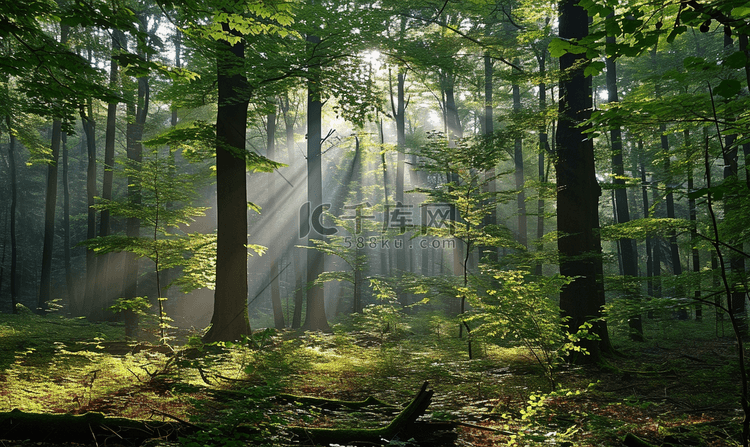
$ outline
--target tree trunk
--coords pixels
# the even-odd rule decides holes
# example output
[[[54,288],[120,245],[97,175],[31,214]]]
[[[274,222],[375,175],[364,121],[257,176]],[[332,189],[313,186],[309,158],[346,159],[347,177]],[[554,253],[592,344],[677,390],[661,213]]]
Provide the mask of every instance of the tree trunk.
[[[53,121],[51,149],[51,159],[47,171],[47,179],[43,244],[40,287],[37,304],[37,312],[44,313],[48,308],[50,299],[51,279],[52,257],[54,237],[55,217],[57,194],[58,172],[58,163],[61,139],[61,121],[57,119]]]
[[[560,57],[560,68],[564,74],[560,80],[559,123],[557,134],[557,159],[555,165],[557,180],[558,231],[562,234],[557,242],[560,255],[560,274],[575,279],[561,290],[560,306],[564,316],[569,317],[567,324],[569,332],[576,333],[585,322],[593,325],[592,332],[598,335],[602,341],[581,340],[580,346],[586,349],[589,355],[576,357],[577,362],[595,362],[599,360],[601,351],[608,349],[607,324],[591,320],[599,318],[601,307],[604,303],[603,289],[599,285],[603,279],[597,276],[602,271],[601,246],[599,238],[598,201],[601,191],[595,175],[593,143],[579,124],[589,118],[592,102],[591,77],[583,74],[585,55],[577,54],[566,54]],[[560,14],[559,21],[560,37],[564,39],[579,39],[588,35],[588,14],[573,0],[562,0],[559,6]]]
[[[308,195],[309,209],[310,213],[322,206],[322,163],[321,148],[322,140],[321,127],[322,113],[321,93],[319,89],[319,71],[312,69],[311,77],[308,81],[308,113],[307,120],[308,136],[307,147]],[[307,265],[307,284],[308,282],[306,316],[304,326],[305,330],[322,331],[330,331],[325,312],[325,299],[323,285],[312,284],[324,270],[324,261],[322,253],[315,248],[313,241],[317,239],[323,239],[323,235],[317,232],[315,226],[311,226],[308,236]],[[307,41],[314,46],[320,42],[320,38],[316,36],[308,36]]]
[[[485,105],[483,130],[486,137],[491,138],[494,132],[493,95],[494,73],[494,65],[491,57],[489,53],[485,51],[484,58],[484,93]],[[483,192],[488,192],[492,194],[496,192],[496,182],[494,178],[496,173],[494,168],[485,172],[485,178],[490,179]],[[487,215],[483,219],[483,226],[493,226],[497,224],[496,204]],[[490,262],[497,262],[498,258],[498,252],[497,247],[483,247],[481,251],[487,253]],[[495,197],[488,199],[495,204]]]
[[[271,287],[271,297],[274,320],[275,329],[285,329],[285,324],[280,294],[279,277],[279,250],[275,241],[269,241],[268,246],[271,265],[270,269]],[[277,157],[275,143],[276,121],[276,113],[275,111],[267,115],[267,158],[275,161]],[[274,200],[276,193],[275,180],[276,172],[271,172],[268,181],[268,191],[271,196],[270,201],[271,205],[268,211],[270,219],[276,219],[278,202]]]
[[[671,165],[668,136],[665,134],[666,130],[666,125],[662,124],[660,127],[661,137],[661,145],[665,158],[664,167],[666,175],[666,185],[667,189],[666,200],[667,217],[675,220],[674,199],[672,191],[673,186],[671,170]],[[677,241],[676,233],[673,229],[669,234],[670,259],[673,275],[677,276],[682,274],[682,269]],[[683,308],[677,311],[677,317],[682,320],[687,319],[687,310]],[[680,297],[684,296],[684,290],[678,285],[674,291],[675,296]]]
[[[397,155],[396,178],[395,199],[397,207],[404,204],[405,158],[406,143],[405,130],[405,72],[400,68],[397,77],[397,104],[393,104],[393,98],[391,94],[392,109],[396,123],[397,135]],[[407,269],[406,254],[406,246],[408,239],[405,233],[398,236],[402,249],[396,251],[396,273],[399,277],[405,273]],[[408,305],[408,296],[400,287],[396,287],[399,301],[403,306]],[[406,21],[402,19],[402,28]]]
[[[17,313],[18,296],[17,283],[17,246],[16,223],[17,193],[17,181],[15,159],[15,135],[13,131],[11,115],[7,115],[6,120],[10,141],[8,151],[11,190],[10,223],[11,264],[10,277],[11,310],[13,314]]]
[[[136,104],[128,107],[129,118],[126,130],[126,146],[128,162],[132,169],[141,169],[142,155],[143,150],[142,143],[145,123],[148,112],[150,100],[150,88],[149,77],[142,77],[137,79],[138,85]],[[132,299],[138,296],[138,272],[139,260],[134,253],[126,252],[124,256],[123,283],[122,298]],[[137,207],[141,204],[141,188],[138,175],[130,175],[128,179],[127,197],[129,202]],[[126,337],[137,338],[138,318],[136,314],[129,311],[125,313]],[[126,223],[126,236],[135,238],[140,236],[140,218],[127,218]],[[176,118],[173,109],[172,120]]]
[[[696,274],[700,272],[700,258],[699,251],[697,247],[698,238],[697,225],[697,211],[695,198],[689,196],[694,190],[694,181],[692,161],[692,143],[689,130],[685,128],[684,133],[685,146],[687,151],[686,158],[688,164],[686,169],[687,179],[687,189],[688,201],[689,219],[691,223],[691,248],[692,271]],[[694,298],[696,299],[695,312],[695,316],[696,320],[702,320],[702,305],[698,301],[701,297],[701,289],[700,282],[694,291]]]
[[[93,118],[93,112],[92,101],[89,99],[87,107],[87,113],[81,113],[82,122],[86,136],[87,150],[87,240],[96,237],[96,211],[93,207],[95,203],[95,197],[97,193],[96,170],[96,152],[95,129],[95,122]],[[93,250],[87,247],[86,252],[86,278],[83,313],[87,315],[91,312],[95,305],[96,269],[97,260]]]
[[[615,204],[615,223],[623,223],[630,221],[627,193],[624,176],[622,131],[619,125],[613,125],[610,129],[610,137],[611,141],[613,177]],[[638,276],[637,255],[635,240],[624,238],[617,241],[621,255],[622,273],[625,278],[625,284],[627,284]],[[606,60],[606,80],[609,104],[619,102],[619,97],[617,85],[617,79],[616,64],[613,58],[609,57]],[[630,332],[630,339],[643,342],[643,331],[641,315],[632,315],[628,321]],[[627,285],[626,295],[632,298],[638,295]],[[616,41],[615,37],[606,37],[607,43],[615,45]]]
[[[247,281],[247,205],[245,153],[248,99],[247,84],[245,74],[245,45],[241,35],[235,30],[230,30],[227,23],[222,23],[224,31],[241,38],[235,45],[225,41],[218,41],[217,70],[218,96],[216,166],[217,188],[217,240],[216,285],[214,300],[214,309],[210,328],[204,337],[207,342],[236,340],[251,333],[247,305],[248,286]]]
[[[66,282],[66,293],[68,301],[70,314],[74,316],[80,315],[80,301],[76,294],[76,287],[72,272],[71,259],[70,211],[70,198],[68,172],[69,172],[68,150],[67,143],[67,135],[64,131],[61,136],[63,177],[62,176],[63,192],[63,248],[64,266]]]
[[[524,182],[523,138],[515,138],[514,143],[515,186],[518,192],[517,197],[517,204],[518,242],[525,247],[528,247],[528,237]],[[520,87],[515,78],[512,85],[513,107],[514,114],[520,114],[521,110],[521,106]],[[518,59],[514,62],[518,63]]]
[[[51,144],[51,158],[49,166],[48,164],[45,206],[45,214],[41,272],[40,286],[37,304],[37,311],[41,313],[48,309],[50,299],[52,259],[54,240],[55,215],[57,195],[58,165],[61,141],[62,125],[60,118],[53,121]],[[69,26],[61,24],[61,34],[60,41],[61,45],[67,45]]]
[[[96,291],[93,306],[89,311],[89,318],[96,321],[105,319],[107,315],[107,308],[113,304],[113,297],[120,292],[113,287],[114,282],[112,276],[114,253],[109,253],[100,256],[96,263]],[[105,136],[104,169],[102,187],[102,199],[111,201],[113,187],[116,128],[116,115],[118,102],[108,103]],[[123,33],[118,30],[112,30],[112,56],[110,66],[109,86],[113,89],[117,88],[119,67],[114,55],[122,49]],[[99,237],[105,237],[110,234],[110,212],[105,207],[100,214],[100,220]]]
[[[548,141],[547,126],[546,119],[543,119],[538,131],[539,132],[538,165],[538,179],[540,183],[540,189],[547,180],[546,170],[545,153],[550,150]],[[545,114],[547,106],[546,95],[546,91],[547,87],[544,81],[546,74],[546,63],[547,51],[544,45],[537,56],[537,60],[539,68],[539,76],[541,80],[538,86],[539,92],[539,105],[540,113]],[[539,252],[543,251],[544,247],[542,240],[545,233],[544,229],[545,221],[545,201],[540,190],[537,202],[537,231],[536,238],[539,241],[536,248]],[[535,269],[535,275],[542,276],[542,262],[537,262]]]

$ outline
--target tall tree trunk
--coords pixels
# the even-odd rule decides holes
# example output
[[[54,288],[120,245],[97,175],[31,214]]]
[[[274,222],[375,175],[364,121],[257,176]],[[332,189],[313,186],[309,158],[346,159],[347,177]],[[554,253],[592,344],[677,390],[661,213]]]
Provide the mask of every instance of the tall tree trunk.
[[[57,194],[58,166],[61,138],[61,130],[62,124],[60,118],[53,121],[51,145],[51,160],[48,166],[47,175],[44,230],[40,286],[37,304],[37,311],[43,313],[48,307],[50,299],[52,259],[54,240],[55,217]],[[60,41],[61,45],[66,45],[68,40],[69,26],[65,25],[61,25],[61,34]]]
[[[589,355],[576,357],[577,362],[595,362],[599,360],[601,352],[610,348],[606,324],[595,320],[599,318],[604,301],[599,274],[602,270],[601,247],[599,236],[598,202],[601,191],[595,175],[593,144],[580,124],[589,117],[592,106],[592,82],[590,76],[584,76],[585,54],[566,54],[560,57],[560,68],[564,75],[560,79],[559,124],[557,132],[557,159],[555,165],[557,180],[558,231],[563,235],[557,240],[560,254],[560,274],[575,279],[561,290],[560,305],[564,316],[569,317],[567,323],[569,332],[576,333],[585,322],[593,325],[593,332],[600,336],[600,341],[582,340],[579,344],[588,351]],[[564,39],[579,39],[588,35],[588,14],[573,0],[562,0],[559,6],[560,15],[559,22],[560,37]]]
[[[544,117],[538,131],[539,135],[538,162],[538,179],[540,183],[540,188],[547,181],[545,155],[549,148],[546,119]],[[539,93],[539,109],[543,117],[546,116],[547,103],[546,98],[546,91],[547,87],[544,80],[546,76],[546,64],[547,52],[546,47],[542,46],[537,56],[537,60],[539,68],[539,76],[541,80],[538,85]],[[541,241],[545,233],[544,229],[545,221],[545,201],[540,190],[539,197],[537,201],[537,232],[536,237],[538,242],[536,248],[539,252],[543,251],[544,247]],[[542,262],[537,262],[535,268],[535,274],[541,276],[542,274]]]
[[[642,200],[645,219],[651,217],[649,210],[648,185],[647,181],[644,158],[644,145],[642,140],[638,140],[639,168],[641,180]],[[645,239],[646,262],[647,292],[647,296],[654,296],[653,267],[653,237],[649,235]]]
[[[279,277],[279,257],[280,255],[277,244],[273,241],[269,241],[269,252],[271,265],[270,269],[271,287],[271,297],[274,320],[275,329],[285,329],[285,324],[280,294]],[[276,122],[277,116],[275,110],[267,115],[267,157],[272,160],[276,160],[277,157],[275,144]],[[270,219],[276,219],[278,202],[272,198],[277,194],[275,183],[275,178],[276,172],[271,172],[268,181],[268,190],[271,197],[271,208],[268,210]]]
[[[311,77],[308,81],[308,112],[307,119],[308,137],[307,144],[308,200],[310,213],[322,206],[322,166],[321,145],[322,141],[321,126],[322,113],[321,93],[319,89],[319,81],[320,73],[313,69]],[[312,225],[308,237],[307,264],[307,280],[308,284],[307,297],[307,304],[304,327],[307,330],[320,331],[330,331],[325,312],[325,299],[323,286],[312,284],[324,270],[324,261],[322,253],[315,248],[313,241],[325,237],[316,231]],[[316,36],[308,36],[307,40],[312,46],[320,43],[320,38]]]
[[[698,238],[697,225],[697,211],[695,198],[689,195],[695,191],[692,158],[693,154],[692,143],[689,129],[683,130],[686,150],[686,159],[688,162],[686,170],[689,219],[691,223],[691,248],[692,271],[696,274],[700,272],[700,258],[699,251],[697,247]],[[695,316],[696,320],[702,320],[702,306],[698,301],[701,297],[701,289],[700,282],[694,291],[694,298],[696,299],[695,312]]]
[[[405,71],[400,67],[397,77],[397,103],[394,104],[392,93],[391,96],[391,103],[392,109],[396,123],[397,137],[397,155],[395,196],[396,206],[398,207],[404,204],[405,158],[406,143],[405,130]],[[405,233],[398,236],[401,249],[396,250],[396,262],[397,276],[399,277],[407,271],[406,250],[407,237]],[[404,306],[408,305],[408,295],[398,286],[397,291],[399,302]],[[402,28],[406,21],[402,19]]]
[[[654,285],[654,297],[662,297],[663,292],[661,279],[662,263],[662,239],[659,235],[652,238],[653,261],[652,268],[653,266],[652,278]],[[658,209],[659,197],[657,191],[657,182],[652,173],[651,180],[652,189],[651,189],[653,205],[654,210],[650,217],[660,217],[657,213]]]
[[[47,171],[47,177],[45,211],[44,230],[40,287],[37,304],[37,311],[43,314],[48,309],[50,298],[52,257],[54,237],[55,217],[57,194],[58,172],[58,163],[61,139],[61,121],[57,119],[53,121],[51,151],[51,159]]]
[[[96,237],[96,211],[94,207],[97,194],[96,169],[96,157],[95,122],[93,116],[92,100],[89,98],[87,106],[87,113],[81,113],[82,123],[86,135],[87,153],[87,173],[86,178],[87,188],[87,240]],[[94,307],[96,298],[95,297],[97,261],[93,248],[86,248],[86,277],[83,314],[89,315]]]
[[[382,172],[382,176],[384,195],[384,206],[388,209],[390,199],[388,185],[388,175],[387,162],[384,149],[385,145],[384,136],[383,122],[381,118],[379,122],[379,134],[381,147],[380,152],[381,155],[380,160]],[[380,249],[380,259],[381,275],[388,276],[391,274],[389,261],[388,250],[381,246]]]
[[[245,43],[238,31],[229,29],[228,23],[222,23],[223,30],[241,39],[233,45],[226,41],[219,41],[217,58],[218,92],[216,165],[217,189],[217,240],[216,285],[214,297],[214,308],[210,329],[203,338],[207,341],[232,341],[251,333],[247,305],[248,288],[247,277],[247,203],[245,153],[248,99],[247,82],[245,75]]]
[[[66,293],[69,306],[69,311],[71,315],[76,316],[80,315],[80,301],[76,294],[76,287],[73,276],[71,262],[71,246],[70,223],[70,198],[68,172],[69,172],[68,150],[67,143],[67,135],[64,131],[61,136],[63,177],[62,175],[63,195],[63,248],[64,266],[66,282]]]
[[[525,247],[528,247],[528,237],[524,182],[523,139],[517,136],[514,141],[515,188],[518,192],[517,197],[517,206],[518,242]],[[515,77],[512,86],[513,110],[515,114],[520,114],[521,110],[521,106],[520,87]],[[518,59],[514,62],[518,65]]]
[[[10,233],[11,255],[10,284],[11,303],[13,315],[17,313],[18,296],[17,283],[17,246],[16,223],[17,195],[17,182],[15,158],[15,144],[16,140],[12,124],[12,119],[10,115],[6,115],[6,123],[9,135],[10,141],[8,148],[11,194],[10,217]]]
[[[483,129],[485,137],[491,138],[494,133],[493,95],[494,77],[494,64],[489,52],[485,52],[484,57],[484,96],[485,104]],[[496,182],[494,178],[496,173],[494,168],[485,172],[485,179],[489,179],[484,191],[493,194],[496,192]],[[483,226],[493,226],[497,224],[496,205],[483,219]],[[490,262],[498,262],[498,251],[497,247],[483,247],[481,251],[487,253]],[[495,197],[488,199],[495,204]]]
[[[613,177],[615,204],[615,223],[623,223],[630,221],[627,193],[624,177],[622,130],[618,124],[610,127],[610,137],[611,141]],[[635,240],[624,238],[617,241],[621,256],[622,272],[625,277],[625,284],[627,284],[638,276],[637,255]],[[617,79],[616,64],[613,58],[609,57],[606,60],[606,80],[609,103],[619,103],[619,97],[617,85]],[[630,316],[628,322],[630,333],[630,339],[643,342],[643,331],[641,314]],[[628,284],[627,295],[633,298],[639,294],[633,292]],[[607,43],[614,45],[616,41],[615,37],[606,37]]]
[[[101,320],[106,318],[108,309],[113,303],[114,297],[121,292],[115,285],[118,281],[114,280],[114,270],[113,259],[116,255],[112,253],[101,255],[97,261],[96,292],[96,300],[89,317],[95,320]],[[105,134],[105,143],[102,190],[102,199],[111,201],[113,186],[116,131],[116,118],[118,102],[108,103]],[[119,82],[119,67],[117,61],[114,57],[123,47],[124,34],[118,30],[112,30],[112,50],[113,56],[110,63],[110,75],[109,84],[111,89],[116,89]],[[111,222],[109,209],[104,208],[100,214],[100,220],[99,237],[107,237],[111,231]]]
[[[363,254],[359,244],[355,244],[355,257],[353,265],[354,273],[352,311],[354,313],[361,313],[363,309],[362,291],[363,271],[366,266],[366,261],[362,259],[365,255]],[[363,206],[363,196],[362,191],[363,171],[360,141],[358,136],[355,136],[355,158],[353,164],[354,173],[353,177],[356,190],[355,197],[356,203],[358,207]],[[355,222],[355,239],[365,234],[362,228],[357,228],[357,222]],[[356,211],[358,216],[361,212],[359,207]]]
[[[150,81],[148,76],[137,79],[137,96],[135,104],[128,106],[128,114],[130,115],[126,129],[126,147],[128,163],[132,169],[141,170],[143,148],[142,143],[145,123],[148,112],[150,100]],[[128,252],[124,254],[123,283],[122,298],[132,299],[138,296],[138,281],[139,259],[134,253]],[[137,175],[128,175],[127,200],[136,207],[141,205],[141,186]],[[127,337],[137,338],[138,317],[134,312],[126,311],[124,317]],[[126,223],[126,236],[134,238],[140,236],[140,218],[127,218]],[[172,119],[173,123],[176,116],[173,109]]]
[[[665,156],[664,166],[666,177],[666,188],[667,186],[666,202],[667,218],[671,219],[675,219],[674,199],[672,191],[673,187],[671,168],[669,141],[666,131],[666,125],[662,124],[660,127],[661,137],[661,147]],[[676,233],[673,229],[669,234],[670,262],[672,265],[672,271],[675,276],[682,274],[682,269],[677,241]],[[688,318],[687,309],[683,308],[676,313],[679,319],[684,320]],[[684,294],[682,287],[678,285],[674,291],[675,296],[682,297]]]

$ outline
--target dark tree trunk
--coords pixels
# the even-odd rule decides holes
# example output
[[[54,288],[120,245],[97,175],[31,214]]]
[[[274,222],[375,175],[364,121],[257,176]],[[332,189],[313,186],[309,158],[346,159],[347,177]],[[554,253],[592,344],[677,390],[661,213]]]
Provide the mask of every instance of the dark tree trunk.
[[[515,138],[514,143],[515,186],[518,192],[517,197],[517,206],[518,242],[525,247],[528,247],[528,237],[524,182],[523,138]],[[513,107],[513,112],[520,115],[521,109],[520,87],[515,79],[512,85]]]
[[[62,175],[63,195],[63,248],[64,266],[66,282],[66,291],[69,307],[69,312],[75,316],[80,315],[80,310],[81,304],[79,299],[76,295],[76,287],[73,276],[71,262],[71,246],[70,223],[70,198],[68,172],[69,172],[68,150],[67,143],[67,135],[64,131],[61,136],[63,177]]]
[[[404,203],[405,159],[406,142],[405,131],[405,125],[406,121],[405,116],[405,74],[401,68],[397,76],[397,104],[393,104],[393,98],[391,95],[392,108],[396,122],[397,138],[397,155],[396,178],[395,199],[397,206]],[[398,236],[402,249],[396,251],[396,267],[398,276],[402,275],[407,269],[406,254],[407,235],[403,234]],[[408,295],[401,288],[397,288],[399,302],[404,306],[408,305]],[[402,27],[405,22],[402,18]]]
[[[47,179],[43,244],[40,287],[37,304],[37,311],[43,314],[49,306],[51,282],[52,254],[53,250],[56,202],[57,198],[58,168],[58,163],[61,139],[61,121],[58,119],[53,121],[51,149],[51,159],[47,171]]]
[[[560,274],[575,279],[561,291],[560,306],[564,316],[568,317],[568,331],[575,333],[583,323],[590,323],[594,326],[592,331],[600,337],[601,341],[582,340],[579,344],[588,351],[589,355],[576,357],[577,362],[595,362],[599,360],[601,352],[609,348],[606,325],[602,322],[591,321],[600,317],[600,310],[604,302],[603,290],[600,286],[602,279],[599,275],[602,270],[601,247],[599,237],[598,202],[601,191],[595,175],[594,157],[592,140],[582,132],[586,129],[579,125],[589,117],[592,106],[592,96],[591,77],[583,75],[584,54],[565,54],[560,59],[560,67],[563,75],[560,82],[559,123],[557,134],[557,159],[555,164],[557,180],[558,218],[560,265]],[[573,0],[563,0],[559,6],[560,14],[559,21],[560,37],[564,39],[579,39],[588,35],[588,14]]]
[[[547,126],[546,119],[544,119],[539,128],[538,169],[538,180],[542,186],[547,180],[545,156],[546,152],[550,150],[548,141]],[[544,115],[547,107],[546,94],[547,85],[544,81],[546,74],[546,64],[547,52],[546,47],[542,47],[537,56],[537,60],[539,68],[539,76],[542,81],[538,84],[539,94],[539,110]],[[541,241],[545,233],[544,229],[545,221],[545,201],[540,191],[537,203],[537,232],[536,237],[539,242],[536,247],[537,251],[542,251],[544,247]],[[542,274],[542,263],[538,262],[535,267],[535,274],[541,276]]]
[[[386,208],[390,206],[389,202],[390,200],[388,184],[388,173],[387,162],[385,152],[381,149],[381,154],[380,161],[381,165],[384,195],[384,204]],[[382,247],[380,249],[380,265],[381,275],[387,276],[391,275],[388,252],[389,251]],[[379,133],[381,148],[385,146],[383,125],[382,118],[379,123]]]
[[[700,258],[699,251],[697,247],[698,238],[697,225],[697,211],[695,198],[689,196],[694,190],[694,179],[692,161],[692,153],[693,155],[692,142],[690,136],[690,131],[686,129],[684,132],[684,136],[686,151],[686,160],[688,160],[688,165],[686,169],[689,219],[691,223],[691,243],[692,247],[691,251],[692,269],[694,273],[700,272]],[[697,302],[695,306],[695,316],[696,320],[702,320],[702,305]],[[694,298],[698,301],[701,297],[700,283],[694,291]]]
[[[619,125],[613,125],[610,129],[610,137],[611,141],[613,177],[615,204],[615,223],[623,223],[630,221],[627,193],[624,176],[622,131]],[[621,256],[622,272],[625,277],[625,284],[634,279],[638,276],[637,255],[635,240],[624,238],[617,241]],[[609,104],[619,102],[617,82],[616,62],[611,58],[606,59],[606,80]],[[632,315],[628,321],[630,332],[630,338],[637,341],[643,341],[643,331],[641,315]],[[615,44],[615,37],[606,37],[607,44]],[[638,295],[628,287],[627,296]]]
[[[322,113],[321,93],[319,89],[319,82],[320,72],[312,70],[311,77],[308,81],[308,111],[307,122],[308,134],[307,147],[308,195],[309,209],[311,213],[322,205],[322,163],[321,148],[322,140],[321,127]],[[322,253],[314,247],[314,239],[323,239],[323,235],[319,234],[312,225],[308,237],[307,264],[307,281],[308,285],[306,314],[304,326],[305,330],[322,331],[330,331],[325,312],[325,299],[323,286],[312,284],[324,270],[324,259]],[[307,41],[314,45],[320,42],[320,38],[316,36],[308,36]]]
[[[141,169],[143,147],[142,142],[145,122],[148,112],[150,97],[150,83],[148,77],[140,77],[138,81],[137,99],[136,104],[128,107],[128,112],[131,116],[128,122],[126,132],[126,146],[128,162],[132,169]],[[124,256],[124,266],[122,274],[123,282],[122,298],[132,299],[138,296],[138,272],[139,260],[135,254],[127,252]],[[141,202],[141,189],[137,175],[128,176],[128,201],[135,206],[139,206]],[[126,337],[137,338],[138,318],[136,314],[129,311],[125,313]],[[126,223],[126,236],[134,238],[140,236],[140,220],[136,218],[127,218]],[[175,115],[173,110],[172,117],[174,121]]]
[[[491,138],[494,132],[493,95],[494,73],[494,65],[490,54],[486,52],[484,55],[484,92],[485,105],[483,130],[486,137]],[[485,174],[485,178],[490,179],[485,188],[485,192],[496,193],[496,184],[494,177],[496,173],[494,168],[489,170]],[[496,205],[483,219],[483,226],[493,226],[497,224]],[[497,247],[483,247],[481,251],[486,253],[490,262],[496,262],[498,259],[498,254]],[[490,199],[494,203],[494,197]]]
[[[88,100],[87,113],[81,113],[82,123],[86,136],[87,152],[87,240],[96,237],[96,210],[94,209],[95,199],[97,193],[96,170],[96,155],[95,122],[93,118],[92,101]],[[95,305],[96,269],[97,260],[92,248],[86,248],[86,277],[83,314],[89,315]]]
[[[666,188],[667,186],[666,203],[667,217],[670,219],[675,219],[674,200],[672,189],[672,181],[670,153],[668,136],[665,133],[667,128],[663,123],[660,127],[661,137],[661,147],[664,153],[665,160],[664,165],[666,176]],[[677,241],[676,233],[673,229],[669,234],[670,260],[672,267],[672,271],[675,276],[682,274],[682,269]],[[683,308],[677,311],[677,317],[682,320],[688,319],[687,310]],[[681,297],[685,294],[681,286],[677,286],[675,290],[675,296]]]
[[[10,216],[10,234],[11,254],[10,287],[12,313],[16,314],[18,301],[17,278],[17,246],[16,223],[17,193],[17,183],[15,159],[15,143],[16,141],[12,126],[12,120],[10,115],[6,115],[6,123],[10,140],[8,151],[10,178],[11,195]]]
[[[51,158],[47,173],[46,197],[45,204],[45,215],[42,258],[40,287],[38,296],[37,311],[43,313],[48,307],[50,301],[52,260],[54,241],[55,215],[57,196],[58,164],[60,149],[62,131],[61,130],[62,125],[61,120],[57,119],[53,121],[51,145]],[[60,44],[66,45],[68,38],[69,26],[65,25],[61,25],[61,31]]]
[[[112,286],[115,282],[112,277],[114,267],[112,263],[115,253],[109,253],[100,256],[96,263],[96,292],[94,298],[93,307],[89,309],[88,318],[95,320],[101,320],[106,318],[107,313],[106,309],[113,304],[113,296],[120,293]],[[104,169],[102,187],[102,199],[111,201],[113,188],[116,127],[116,115],[118,103],[114,102],[108,104],[105,135]],[[99,237],[107,237],[110,233],[110,213],[108,209],[103,209],[100,214]],[[111,89],[116,89],[118,82],[118,75],[119,67],[116,59],[112,57],[110,64],[110,73],[109,84]],[[123,47],[123,33],[115,29],[112,33],[112,50],[113,56]]]
[[[217,67],[218,96],[216,166],[217,188],[217,235],[216,286],[214,298],[214,308],[210,329],[203,338],[207,341],[232,341],[251,333],[247,305],[248,286],[247,281],[247,202],[245,156],[248,97],[244,63],[245,59],[245,41],[241,39],[233,45],[225,41],[218,42]],[[240,34],[223,23],[224,31],[241,38]]]
[[[645,168],[645,164],[643,158],[643,141],[639,139],[638,146],[640,160],[639,161],[639,166],[641,181],[642,198],[644,214],[644,218],[648,218],[651,217],[649,211],[648,186]],[[647,293],[648,296],[654,296],[653,267],[653,236],[647,236],[645,241],[646,261]]]

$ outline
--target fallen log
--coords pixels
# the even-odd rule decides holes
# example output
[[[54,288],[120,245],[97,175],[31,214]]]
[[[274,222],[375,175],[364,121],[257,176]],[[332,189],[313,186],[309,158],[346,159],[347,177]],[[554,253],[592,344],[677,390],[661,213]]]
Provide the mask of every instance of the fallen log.
[[[420,390],[411,402],[385,427],[373,429],[345,429],[292,427],[288,429],[298,438],[298,442],[305,444],[319,445],[342,444],[354,444],[383,445],[396,438],[404,441],[413,438],[419,442],[420,437],[424,438],[431,445],[450,445],[456,438],[452,424],[448,423],[431,424],[427,423],[417,423],[416,421],[426,410],[430,404],[433,394],[433,390],[427,390],[428,382],[424,382]],[[438,436],[439,440],[432,440],[438,432],[444,432],[445,436]]]
[[[0,413],[0,439],[15,440],[29,440],[39,442],[66,442],[87,443],[108,440],[138,444],[146,439],[157,438],[173,440],[182,435],[197,431],[201,428],[194,425],[179,422],[153,421],[114,417],[108,417],[100,413],[86,413],[81,415],[38,413],[29,413],[16,409],[9,412]]]

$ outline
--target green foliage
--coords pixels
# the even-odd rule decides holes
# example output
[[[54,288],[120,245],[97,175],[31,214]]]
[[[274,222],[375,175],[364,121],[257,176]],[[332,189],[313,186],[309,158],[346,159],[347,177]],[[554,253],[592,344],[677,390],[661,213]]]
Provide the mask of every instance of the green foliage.
[[[475,330],[486,337],[511,340],[521,344],[528,350],[542,368],[552,387],[555,388],[554,370],[570,352],[581,350],[575,343],[581,338],[586,338],[589,327],[583,327],[575,334],[568,334],[559,308],[551,298],[559,293],[560,289],[571,282],[571,279],[557,275],[549,277],[537,277],[532,281],[527,278],[528,273],[523,271],[502,271],[488,270],[493,280],[485,294],[477,294],[468,289],[464,291],[469,298],[470,303],[475,310],[469,320],[480,324]]]
[[[116,300],[114,305],[110,307],[110,310],[115,313],[119,313],[127,311],[140,315],[146,315],[146,311],[152,307],[147,298],[143,297],[127,298],[121,297]]]
[[[349,317],[354,328],[376,338],[381,346],[390,339],[399,337],[409,328],[407,316],[399,302],[395,291],[389,283],[381,279],[370,278],[370,285],[376,295],[377,303],[365,306],[361,314],[351,314]]]

